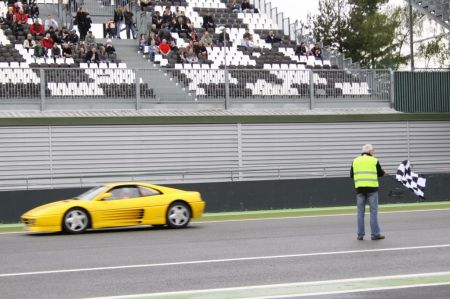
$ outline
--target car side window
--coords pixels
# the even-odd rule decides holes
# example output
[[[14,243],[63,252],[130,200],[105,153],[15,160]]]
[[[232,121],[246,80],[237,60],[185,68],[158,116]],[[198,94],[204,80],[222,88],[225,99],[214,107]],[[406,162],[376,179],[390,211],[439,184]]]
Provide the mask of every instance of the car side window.
[[[159,191],[151,188],[140,186],[139,185],[139,190],[142,197],[152,196],[156,195],[160,195],[162,193]]]
[[[135,198],[140,197],[140,194],[138,188],[134,186],[124,186],[120,187],[117,187],[109,191],[109,192],[113,195],[106,200],[117,200],[131,198]]]

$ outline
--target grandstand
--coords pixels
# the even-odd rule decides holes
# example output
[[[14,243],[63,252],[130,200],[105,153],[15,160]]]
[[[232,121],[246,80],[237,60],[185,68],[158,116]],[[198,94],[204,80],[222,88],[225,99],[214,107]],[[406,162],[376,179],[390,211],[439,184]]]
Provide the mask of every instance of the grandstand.
[[[199,41],[208,32],[212,37],[214,46],[206,47],[207,57],[194,63],[185,59],[178,51],[192,47],[192,37],[189,33],[171,30],[169,39],[173,40],[171,55],[156,54],[153,61],[149,63],[148,56],[149,46],[144,46],[142,52],[137,52],[137,41],[113,40],[118,52],[109,55],[107,60],[90,63],[80,54],[69,57],[38,57],[23,45],[28,29],[17,29],[8,22],[2,23],[0,31],[0,52],[1,80],[0,97],[13,104],[13,109],[20,109],[17,100],[36,104],[42,110],[52,103],[69,103],[76,104],[89,103],[86,107],[107,108],[136,108],[154,107],[146,104],[175,103],[220,103],[231,98],[234,103],[295,103],[306,104],[311,108],[316,105],[351,107],[358,104],[388,107],[393,103],[392,84],[392,73],[386,70],[368,70],[349,68],[343,57],[339,57],[323,49],[319,58],[312,55],[297,55],[297,27],[280,13],[273,14],[273,8],[265,1],[252,1],[253,5],[251,10],[238,8],[242,1],[222,0],[187,0],[183,1],[158,1],[144,10],[130,2],[128,6],[135,16],[139,33],[147,34],[151,29],[152,17],[158,11],[162,16],[167,6],[173,15],[181,12],[190,21]],[[91,28],[99,39],[95,46],[99,49],[106,44],[102,25],[112,17],[115,2],[87,0],[83,4],[90,11],[94,22]],[[449,18],[449,1],[423,1],[415,0],[413,5],[448,28]],[[54,1],[38,1],[44,11],[59,11],[59,4]],[[215,22],[215,28],[203,29],[203,17],[211,12]],[[247,33],[252,39],[251,47],[241,42]],[[270,31],[278,38],[274,42],[265,40]],[[1,2],[0,9],[6,16],[8,8]],[[128,103],[132,106],[115,106],[110,103]],[[75,13],[77,7],[72,7],[69,1],[69,11]],[[307,41],[306,48],[311,49],[315,46]],[[71,21],[66,20],[63,24],[73,26]],[[119,36],[125,37],[124,26]],[[27,23],[31,25],[33,21],[30,17]]]
[[[243,12],[234,10],[231,6],[231,1],[193,1],[173,1],[170,10],[174,12],[178,8],[190,19],[200,39],[206,31],[202,26],[202,18],[207,12],[212,12],[217,25],[215,30],[209,30],[217,46],[208,49],[208,59],[195,64],[180,62],[175,54],[169,58],[157,53],[153,66],[139,56],[130,59],[130,49],[120,52],[121,45],[128,42],[116,40],[117,54],[104,62],[88,63],[78,57],[68,58],[36,57],[33,52],[24,48],[23,43],[29,30],[14,30],[10,24],[2,23],[0,31],[0,61],[2,68],[2,87],[0,97],[10,100],[16,98],[30,102],[46,100],[47,105],[53,101],[78,99],[80,104],[90,99],[99,103],[128,100],[133,101],[137,98],[143,103],[172,101],[177,102],[207,103],[220,102],[226,97],[232,97],[237,101],[246,102],[259,101],[280,103],[287,102],[309,102],[312,97],[329,100],[344,99],[354,103],[356,99],[387,104],[391,101],[389,84],[390,76],[388,72],[362,71],[351,71],[343,69],[326,57],[320,59],[295,54],[295,34],[290,26],[286,26],[263,12]],[[106,22],[114,6],[99,7],[97,1],[85,1],[85,6],[91,9],[94,20]],[[139,20],[141,32],[145,32],[152,13],[158,11],[162,14],[167,1],[151,7],[151,13],[141,14],[138,7],[131,6]],[[186,48],[189,44],[189,37],[184,33],[171,32],[177,48]],[[241,40],[247,27],[256,46],[252,49],[241,46]],[[270,30],[280,37],[280,43],[266,43],[265,37]],[[230,38],[228,45],[217,45],[224,27]],[[100,36],[98,24],[93,24],[93,30]],[[54,5],[49,2],[40,5],[44,8]],[[105,40],[99,39],[98,48],[104,45]],[[7,6],[1,6],[3,13],[7,12]],[[137,44],[132,51],[136,54]],[[122,53],[127,60],[121,59]]]

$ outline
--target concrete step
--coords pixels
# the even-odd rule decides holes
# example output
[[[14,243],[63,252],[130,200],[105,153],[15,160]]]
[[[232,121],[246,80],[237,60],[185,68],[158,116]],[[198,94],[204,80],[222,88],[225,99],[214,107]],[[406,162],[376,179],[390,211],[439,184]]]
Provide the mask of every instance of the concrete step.
[[[117,56],[122,62],[126,63],[128,68],[136,70],[136,77],[140,79],[143,83],[147,83],[149,87],[154,89],[157,99],[164,101],[187,101],[194,100],[194,96],[189,94],[187,90],[184,90],[182,86],[177,82],[162,68],[147,59],[143,54],[138,52],[138,46],[136,40],[113,39],[113,44],[116,50]],[[107,40],[102,39],[101,42],[105,42]]]

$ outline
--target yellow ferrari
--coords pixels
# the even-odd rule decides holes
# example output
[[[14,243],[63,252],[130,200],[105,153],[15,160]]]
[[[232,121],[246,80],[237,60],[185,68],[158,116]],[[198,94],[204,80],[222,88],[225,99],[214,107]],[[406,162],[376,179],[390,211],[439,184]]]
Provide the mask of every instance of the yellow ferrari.
[[[74,198],[46,204],[33,209],[22,215],[21,219],[28,231],[39,232],[55,232],[64,231],[70,233],[80,233],[88,229],[146,225],[162,226],[166,225],[172,228],[182,228],[187,226],[192,218],[198,218],[202,216],[206,204],[202,199],[199,192],[182,190],[144,183],[129,182],[131,183],[113,183],[95,187]]]

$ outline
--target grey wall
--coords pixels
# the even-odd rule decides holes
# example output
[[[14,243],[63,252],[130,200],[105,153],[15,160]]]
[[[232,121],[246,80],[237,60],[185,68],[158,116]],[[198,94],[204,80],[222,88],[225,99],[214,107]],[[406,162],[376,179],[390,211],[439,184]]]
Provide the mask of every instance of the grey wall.
[[[280,180],[347,176],[351,160],[360,153],[362,143],[372,143],[376,148],[377,156],[386,170],[392,173],[404,159],[409,159],[415,171],[421,173],[438,173],[450,170],[450,121],[423,121],[349,122],[321,123],[254,123],[150,125],[6,126],[0,127],[0,163],[2,170],[0,174],[0,190],[11,190],[47,187],[51,188],[92,186],[100,182],[138,180],[149,181],[156,183],[204,183],[238,181]]]
[[[212,183],[178,184],[171,186],[183,189],[200,191],[206,203],[206,212],[224,212],[262,210],[319,207],[328,207],[354,205],[355,197],[352,180],[348,178],[329,178],[327,179],[310,179],[267,181],[259,181]],[[7,191],[0,192],[0,223],[7,223],[18,222],[21,214],[38,205],[58,200],[69,198],[81,193],[86,188],[72,188],[68,189]],[[383,177],[380,181],[380,203],[394,203],[417,202],[422,201],[411,192],[403,187],[391,177]],[[450,200],[450,174],[435,174],[427,176],[427,188],[425,192],[428,201],[435,201]]]

